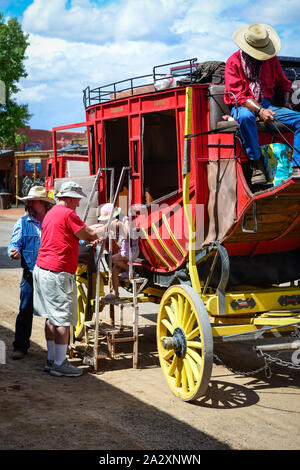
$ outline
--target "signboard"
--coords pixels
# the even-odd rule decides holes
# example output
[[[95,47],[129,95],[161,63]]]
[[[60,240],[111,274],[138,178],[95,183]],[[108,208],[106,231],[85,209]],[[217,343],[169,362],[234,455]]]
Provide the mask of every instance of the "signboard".
[[[30,172],[34,172],[34,163],[36,163],[36,170],[37,172],[41,172],[41,160],[36,159],[32,159],[28,160],[24,160],[24,171]]]
[[[42,144],[40,143],[25,143],[25,151],[32,151],[36,150],[37,151],[42,150]]]
[[[24,171],[33,172],[34,172],[34,165],[36,162],[36,170],[37,172],[41,172],[41,159],[37,158],[28,158],[30,159],[24,161]],[[38,151],[42,150],[42,144],[40,143],[25,143],[25,151]]]

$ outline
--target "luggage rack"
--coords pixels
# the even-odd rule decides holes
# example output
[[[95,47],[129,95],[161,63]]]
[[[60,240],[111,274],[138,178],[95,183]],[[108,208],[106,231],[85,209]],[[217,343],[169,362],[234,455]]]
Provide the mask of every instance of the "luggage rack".
[[[117,93],[128,91],[133,95],[133,90],[149,85],[152,85],[156,82],[164,79],[166,74],[178,77],[183,75],[190,76],[190,81],[193,82],[193,72],[195,71],[197,58],[188,59],[154,66],[152,74],[143,75],[130,78],[92,89],[88,85],[83,91],[83,103],[85,108],[89,107],[93,105],[107,102],[117,98]],[[163,70],[163,68],[177,65],[171,69]]]
[[[134,94],[134,90],[147,86],[152,85],[156,82],[164,79],[166,74],[179,78],[181,76],[190,76],[190,83],[194,83],[194,73],[197,68],[197,57],[180,61],[177,61],[154,66],[152,74],[138,76],[115,82],[92,89],[88,86],[83,90],[83,103],[85,108],[98,104],[105,103],[117,98],[117,93],[128,91],[130,96]],[[292,82],[300,78],[300,58],[280,56],[277,56],[280,62],[286,75]],[[172,65],[171,69],[165,70],[163,69]]]

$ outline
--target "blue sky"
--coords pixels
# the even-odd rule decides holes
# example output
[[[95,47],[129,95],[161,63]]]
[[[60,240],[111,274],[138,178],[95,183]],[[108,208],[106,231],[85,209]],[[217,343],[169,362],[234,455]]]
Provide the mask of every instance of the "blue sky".
[[[50,129],[55,126],[85,121],[84,107],[82,103],[82,91],[88,84],[91,88],[139,75],[150,74],[154,65],[197,57],[199,62],[210,60],[224,60],[237,49],[231,36],[239,27],[253,23],[268,23],[276,29],[282,40],[281,55],[300,57],[299,36],[300,0],[259,0],[215,0],[211,2],[204,0],[20,0],[12,1],[0,0],[0,11],[5,18],[18,17],[24,31],[30,35],[25,64],[28,77],[20,82],[20,91],[16,97],[19,103],[27,103],[33,116],[29,123],[33,129]]]

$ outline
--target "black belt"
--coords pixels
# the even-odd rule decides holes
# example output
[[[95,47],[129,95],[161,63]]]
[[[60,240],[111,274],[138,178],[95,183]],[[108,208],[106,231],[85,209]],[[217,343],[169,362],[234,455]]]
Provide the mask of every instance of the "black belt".
[[[40,269],[54,273],[58,273],[58,271],[55,271],[40,267],[41,266],[38,266]]]

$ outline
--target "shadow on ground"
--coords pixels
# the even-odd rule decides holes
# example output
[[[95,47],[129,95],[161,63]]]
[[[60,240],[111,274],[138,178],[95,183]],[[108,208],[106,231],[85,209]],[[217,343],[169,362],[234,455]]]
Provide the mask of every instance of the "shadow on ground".
[[[152,449],[163,449],[167,450],[178,449],[229,449],[228,445],[154,407],[143,402],[143,393],[141,389],[141,400],[101,380],[101,376],[96,377],[87,369],[81,378],[56,378],[44,372],[45,351],[38,345],[33,342],[29,353],[23,361],[13,361],[10,357],[10,347],[13,337],[13,331],[0,326],[0,338],[8,345],[7,363],[0,366],[0,449],[122,449],[131,450]],[[137,379],[140,371],[135,371]]]

